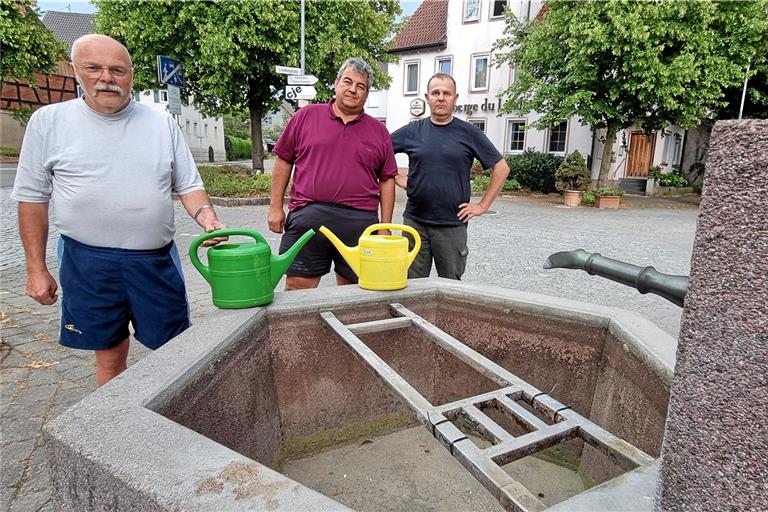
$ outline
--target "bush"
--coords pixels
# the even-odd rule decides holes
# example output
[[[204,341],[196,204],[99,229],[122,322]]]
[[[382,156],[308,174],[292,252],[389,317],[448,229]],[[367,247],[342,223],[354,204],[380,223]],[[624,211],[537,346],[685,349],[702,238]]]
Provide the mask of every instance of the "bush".
[[[471,181],[471,188],[472,192],[481,192],[485,191],[490,183],[490,177],[482,175],[479,175],[474,177]]]
[[[581,204],[584,205],[594,205],[595,203],[595,195],[593,191],[587,191],[582,195]]]
[[[519,190],[522,188],[519,182],[513,178],[508,178],[505,182],[504,187],[503,185],[502,191],[507,192],[511,192]]]
[[[519,183],[521,187],[529,189],[536,192],[547,193],[555,191],[555,173],[564,158],[558,156],[546,153],[542,153],[529,149],[519,155],[507,155],[506,160],[510,168],[510,173],[509,178],[513,179]]]
[[[650,168],[653,176],[656,180],[659,186],[670,187],[684,187],[689,186],[689,183],[680,170],[676,168],[671,172],[663,172],[660,167],[657,165]]]
[[[559,192],[563,192],[567,190],[575,190],[573,191],[585,190],[591,182],[591,175],[582,156],[578,151],[574,151],[559,165],[555,174],[556,181],[554,186]]]
[[[229,135],[225,135],[225,149],[227,160],[251,159],[252,155],[252,147],[250,139],[243,139]]]
[[[5,156],[14,157],[18,157],[19,155],[20,150],[18,148],[6,147],[0,147],[0,155]]]
[[[604,187],[599,187],[590,192],[596,197],[601,196],[624,196],[624,191],[620,189],[611,187],[607,187],[603,186]]]
[[[253,174],[248,170],[239,166],[200,166],[199,171],[207,192],[210,196],[225,197],[238,197],[269,196],[271,192],[271,174]]]

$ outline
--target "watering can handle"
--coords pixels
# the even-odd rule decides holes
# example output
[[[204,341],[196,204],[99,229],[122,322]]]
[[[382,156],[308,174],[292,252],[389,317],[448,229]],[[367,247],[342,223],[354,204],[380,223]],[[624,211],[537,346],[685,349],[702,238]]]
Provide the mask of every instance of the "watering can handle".
[[[217,237],[241,235],[250,237],[267,244],[263,236],[257,231],[246,229],[238,229],[234,228],[230,229],[219,230],[204,234],[194,240],[190,246],[189,251],[190,259],[193,265],[208,282],[210,275],[208,267],[201,262],[198,255],[198,249],[203,242],[211,238]]]
[[[371,235],[374,231],[383,230],[399,230],[405,232],[407,232],[413,236],[414,240],[414,247],[408,254],[408,266],[412,263],[419,251],[421,244],[420,236],[416,230],[410,226],[400,224],[384,223],[378,223],[370,226],[364,231],[362,236],[366,236]]]

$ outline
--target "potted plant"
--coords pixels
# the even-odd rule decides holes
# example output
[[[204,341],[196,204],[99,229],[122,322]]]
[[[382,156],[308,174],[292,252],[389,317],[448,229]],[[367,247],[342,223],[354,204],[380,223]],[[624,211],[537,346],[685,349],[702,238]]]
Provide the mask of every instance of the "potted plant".
[[[576,150],[560,164],[555,173],[555,188],[564,194],[564,204],[567,206],[579,206],[583,192],[590,183],[590,173],[581,154]]]
[[[599,208],[612,208],[616,209],[619,208],[621,197],[624,193],[624,191],[617,188],[607,187],[598,187],[593,191],[595,198],[595,205]]]

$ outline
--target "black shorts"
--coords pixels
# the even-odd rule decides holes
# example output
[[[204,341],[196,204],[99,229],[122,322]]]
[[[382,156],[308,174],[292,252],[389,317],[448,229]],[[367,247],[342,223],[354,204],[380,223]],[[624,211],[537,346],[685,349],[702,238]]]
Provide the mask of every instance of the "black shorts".
[[[352,247],[358,245],[360,236],[367,227],[378,222],[378,213],[374,211],[367,211],[334,204],[314,202],[288,213],[285,225],[285,232],[281,240],[279,252],[284,254],[310,227],[316,231],[323,225],[331,231],[346,245]],[[358,278],[330,241],[319,232],[302,249],[289,267],[286,274],[290,276],[316,277],[328,274],[333,260],[335,272],[351,282],[357,283]]]

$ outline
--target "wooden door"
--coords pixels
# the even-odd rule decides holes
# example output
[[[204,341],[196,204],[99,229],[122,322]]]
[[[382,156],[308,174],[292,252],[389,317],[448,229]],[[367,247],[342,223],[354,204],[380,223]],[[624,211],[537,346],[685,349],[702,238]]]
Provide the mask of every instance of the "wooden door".
[[[630,142],[626,176],[647,177],[649,173],[653,151],[655,136],[647,136],[641,132],[632,132],[630,138]]]

